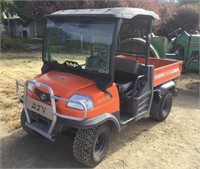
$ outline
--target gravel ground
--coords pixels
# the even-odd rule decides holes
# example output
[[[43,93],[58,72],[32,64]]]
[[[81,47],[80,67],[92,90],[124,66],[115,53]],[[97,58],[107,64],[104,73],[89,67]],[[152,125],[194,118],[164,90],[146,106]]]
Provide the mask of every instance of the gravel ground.
[[[174,98],[173,107],[170,115],[164,122],[160,123],[154,121],[149,118],[143,119],[135,123],[130,123],[127,128],[126,128],[119,133],[115,132],[112,136],[112,141],[110,149],[105,159],[96,167],[97,169],[108,168],[155,169],[200,169],[200,111],[199,86],[200,82],[199,77],[197,74],[188,73],[183,75],[177,82],[178,92],[178,96]],[[19,126],[18,119],[14,116],[17,124],[8,125],[11,118],[4,120],[11,113],[21,108],[20,106],[16,107],[17,103],[16,95],[14,96],[2,88],[3,84],[0,89],[1,89],[0,101],[1,105],[0,110],[1,115],[5,114],[0,122],[1,154],[1,164],[0,168],[85,168],[75,160],[72,154],[72,147],[73,139],[63,135],[58,136],[55,142],[52,142],[44,138],[32,137],[26,134]],[[10,79],[13,74],[7,74],[9,80],[5,81],[8,88],[8,84],[13,83],[15,78]],[[22,79],[27,77],[23,73],[23,68],[22,73],[18,70],[18,76]],[[6,78],[4,71],[3,69],[0,73],[0,80]],[[6,102],[10,103],[14,98],[12,108],[4,106]],[[29,66],[30,62],[25,62],[26,66]],[[14,86],[11,86],[12,90],[14,90]],[[34,70],[30,73],[34,74]],[[9,129],[10,126],[12,130]]]

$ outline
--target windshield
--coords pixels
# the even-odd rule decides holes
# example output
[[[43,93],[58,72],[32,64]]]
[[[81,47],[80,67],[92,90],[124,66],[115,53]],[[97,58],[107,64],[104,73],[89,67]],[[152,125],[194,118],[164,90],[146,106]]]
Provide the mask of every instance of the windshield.
[[[45,35],[44,47],[44,51],[43,60],[51,62],[64,65],[69,68],[83,69],[84,70],[107,74],[109,73],[110,58],[111,48],[113,37],[115,22],[113,21],[97,20],[98,19],[88,20],[74,19],[69,20],[62,18],[55,18],[51,19],[47,19],[47,25]]]

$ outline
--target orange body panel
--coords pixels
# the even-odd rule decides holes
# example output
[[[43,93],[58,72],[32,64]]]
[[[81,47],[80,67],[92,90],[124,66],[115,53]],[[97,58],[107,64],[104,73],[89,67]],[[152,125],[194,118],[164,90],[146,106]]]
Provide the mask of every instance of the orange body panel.
[[[182,67],[182,61],[173,60],[169,59],[163,59],[151,58],[150,56],[149,61],[149,65],[154,65],[154,87],[155,87],[166,82],[170,80],[172,80],[180,76],[181,75]],[[145,58],[129,56],[119,55],[118,57],[126,59],[138,60],[140,64],[145,64]]]
[[[104,92],[97,88],[95,82],[86,78],[76,75],[69,73],[63,72],[51,71],[47,73],[39,75],[36,78],[37,82],[39,82],[47,85],[51,87],[54,92],[55,95],[64,98],[68,99],[74,94],[79,94],[83,95],[88,96],[93,99],[94,105],[94,109],[88,110],[87,113],[87,118],[90,118],[99,115],[103,113],[113,113],[119,111],[119,97],[117,88],[115,84],[113,84],[110,88],[106,89],[114,96],[112,97],[108,96],[108,94],[104,93]],[[57,112],[61,114],[76,117],[80,117],[80,119],[83,115],[83,110],[79,110],[72,108],[67,107],[67,102],[57,101],[56,105],[57,111]],[[42,101],[37,95],[36,95],[34,91],[31,97],[37,100]],[[38,87],[36,87],[44,92],[48,93],[46,90]],[[46,104],[50,104],[50,102],[46,102]]]
[[[88,118],[89,118],[105,113],[111,113],[119,111],[119,98],[117,89],[115,85],[115,84],[107,90],[111,93],[112,93],[113,97],[112,98],[103,92],[98,89],[95,85],[88,88],[83,89],[77,92],[76,93],[92,97],[92,98],[94,102],[94,109],[90,110],[88,110],[87,117]],[[58,110],[59,113],[63,114],[77,117],[81,117],[83,115],[83,111],[70,108],[66,107],[66,103],[62,102],[58,102],[57,104]]]
[[[68,99],[74,94],[79,94],[83,95],[88,96],[93,99],[94,105],[94,109],[87,111],[87,119],[104,113],[113,113],[119,111],[120,107],[119,102],[120,104],[118,90],[114,82],[110,88],[106,89],[114,96],[112,97],[97,88],[95,82],[86,78],[76,75],[69,73],[64,72],[50,71],[50,72],[43,74],[38,75],[36,78],[37,82],[45,84],[51,87],[55,95],[64,98]],[[154,87],[155,87],[168,81],[176,78],[181,75],[182,61],[169,60],[150,58],[148,63],[155,66],[154,73]],[[58,113],[65,115],[77,117],[83,117],[83,110],[79,110],[72,108],[67,107],[67,102],[57,101],[56,106]],[[118,57],[126,59],[133,59],[138,60],[140,64],[145,64],[145,58],[141,58],[130,56],[119,55]],[[35,93],[34,90],[31,97],[37,100],[42,101]],[[43,91],[47,93],[43,88],[36,87]],[[46,102],[46,104],[50,104],[50,102]]]
[[[63,72],[54,71],[50,71],[50,72],[44,74],[40,74],[40,75],[36,77],[37,82],[39,82],[45,84],[49,86],[53,89],[55,95],[62,96],[60,97],[66,96],[67,98],[71,96],[74,92],[83,88],[85,88],[89,86],[95,85],[96,84],[92,81],[88,79],[84,78],[80,76],[69,73]],[[43,91],[45,91],[44,89]]]

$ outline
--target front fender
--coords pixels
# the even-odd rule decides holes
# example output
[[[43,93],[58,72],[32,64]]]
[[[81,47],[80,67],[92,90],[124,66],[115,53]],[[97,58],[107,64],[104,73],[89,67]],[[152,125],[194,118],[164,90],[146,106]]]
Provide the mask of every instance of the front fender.
[[[119,120],[119,112],[115,112],[117,113],[104,113],[95,117],[86,119],[82,121],[77,121],[65,119],[63,119],[63,125],[66,125],[70,127],[79,128],[87,128],[97,126],[106,122],[110,121],[114,123],[118,130],[119,131],[121,131],[121,126]]]

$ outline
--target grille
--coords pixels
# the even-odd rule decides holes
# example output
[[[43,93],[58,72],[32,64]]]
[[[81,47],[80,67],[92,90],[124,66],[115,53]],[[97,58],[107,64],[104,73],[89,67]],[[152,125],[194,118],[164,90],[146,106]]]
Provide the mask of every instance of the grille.
[[[43,101],[48,102],[50,102],[50,94],[44,92],[36,88],[35,91],[36,95]]]
[[[41,100],[45,102],[51,102],[50,95],[50,94],[44,92],[36,88],[35,91],[36,94],[40,99]],[[55,95],[57,97],[61,97],[56,95]],[[56,103],[58,100],[55,100]]]

